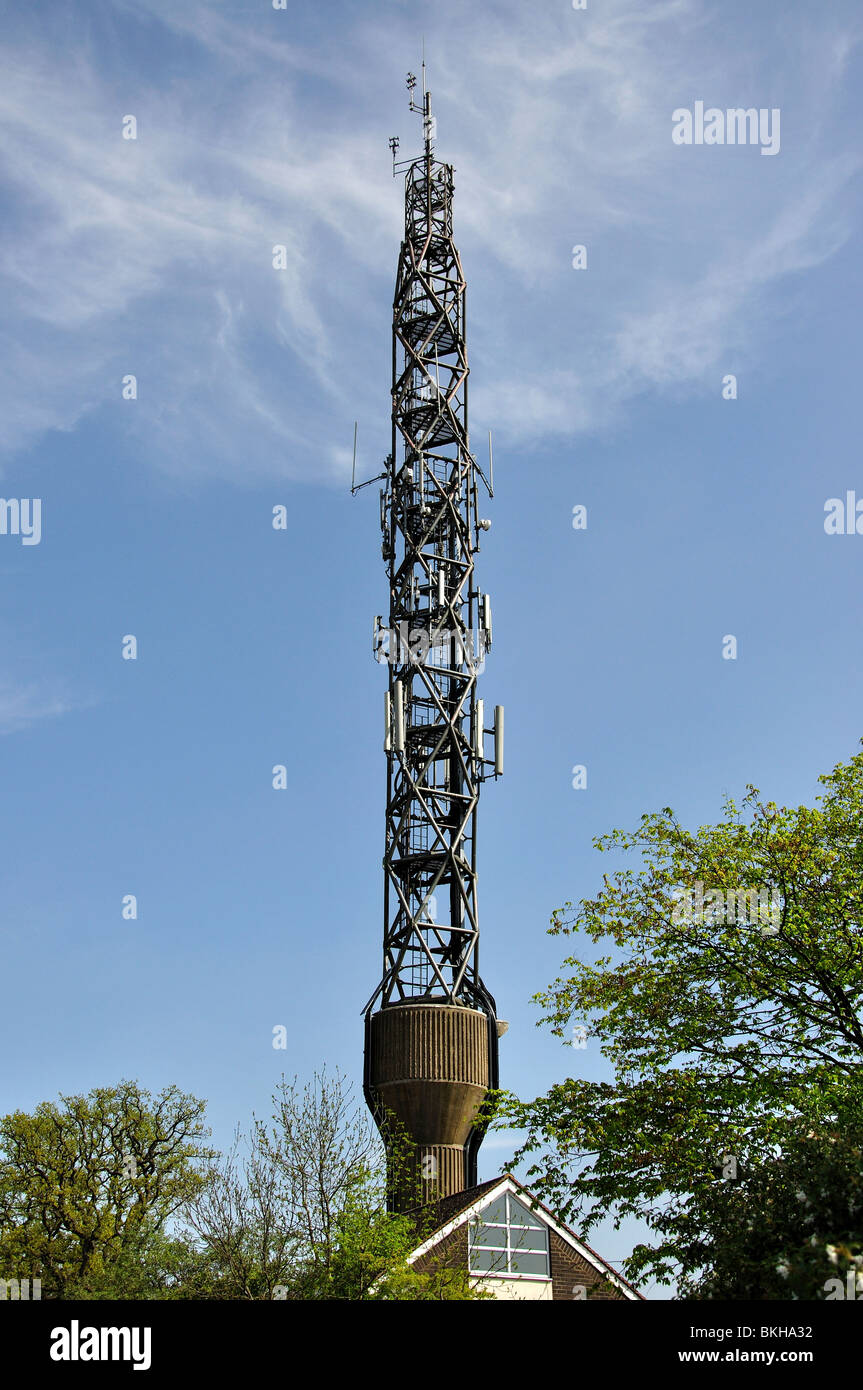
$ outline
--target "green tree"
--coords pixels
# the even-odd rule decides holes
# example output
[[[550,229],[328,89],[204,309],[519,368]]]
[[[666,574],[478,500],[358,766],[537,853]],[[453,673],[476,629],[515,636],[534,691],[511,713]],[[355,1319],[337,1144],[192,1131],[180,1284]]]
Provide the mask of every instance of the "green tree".
[[[574,1022],[611,1063],[612,1081],[568,1078],[534,1101],[508,1103],[504,1120],[528,1131],[517,1158],[533,1157],[529,1175],[538,1193],[586,1230],[605,1213],[645,1219],[655,1239],[637,1246],[626,1266],[630,1278],[651,1274],[662,1284],[678,1278],[683,1296],[775,1297],[824,1297],[825,1265],[841,1246],[847,1264],[860,1254],[859,1156],[863,1146],[863,1025],[863,752],[819,779],[824,788],[814,807],[779,808],[750,787],[740,810],[728,799],[720,823],[688,832],[669,809],[643,816],[635,834],[618,830],[593,842],[600,852],[640,852],[642,865],[606,874],[598,897],[556,911],[549,931],[593,943],[590,951],[566,957],[563,974],[538,998],[552,1031],[563,1038]],[[803,1260],[801,1242],[818,1255]],[[763,1260],[752,1256],[766,1239]]]
[[[318,1297],[343,1300],[398,1301],[471,1301],[492,1296],[473,1287],[467,1270],[454,1253],[431,1251],[418,1269],[407,1258],[436,1226],[435,1205],[431,1204],[408,1215],[386,1212],[384,1189],[370,1173],[368,1186],[351,1196],[337,1219],[334,1247]]]
[[[698,1206],[679,1215],[676,1235],[694,1267],[700,1257],[706,1267],[682,1280],[678,1296],[720,1299],[819,1299],[863,1296],[863,1221],[863,1152],[841,1129],[831,1136],[821,1133],[788,1137],[780,1154],[756,1166],[738,1168],[732,1181],[718,1182],[706,1189]]]
[[[275,1095],[271,1124],[255,1121],[256,1145],[281,1178],[281,1209],[292,1214],[295,1238],[291,1266],[282,1292],[285,1298],[308,1300],[466,1300],[480,1296],[470,1286],[468,1274],[448,1258],[433,1259],[420,1272],[407,1259],[434,1224],[434,1204],[428,1203],[411,1216],[389,1213],[386,1208],[387,1162],[382,1142],[365,1108],[355,1101],[352,1088],[341,1074],[329,1079],[324,1071],[302,1088],[284,1079]],[[390,1176],[416,1171],[408,1138],[391,1135]]]
[[[93,1089],[87,1096],[60,1096],[60,1104],[42,1102],[31,1115],[18,1111],[0,1118],[0,1265],[14,1277],[42,1277],[44,1297],[139,1296],[143,1287],[168,1293],[176,1282],[178,1269],[188,1271],[195,1254],[186,1244],[165,1234],[169,1220],[207,1181],[205,1164],[216,1154],[202,1143],[209,1133],[203,1126],[205,1103],[171,1085],[154,1098],[136,1082],[122,1081],[118,1086]]]
[[[259,1126],[253,1125],[250,1136],[244,1137],[238,1128],[230,1151],[211,1166],[206,1184],[185,1204],[186,1236],[198,1251],[209,1274],[207,1297],[226,1299],[273,1299],[296,1278],[297,1257],[303,1240],[295,1202]]]

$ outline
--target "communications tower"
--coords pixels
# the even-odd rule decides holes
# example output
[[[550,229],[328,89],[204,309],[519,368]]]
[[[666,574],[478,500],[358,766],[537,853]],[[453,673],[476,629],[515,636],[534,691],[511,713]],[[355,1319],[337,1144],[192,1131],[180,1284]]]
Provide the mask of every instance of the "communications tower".
[[[495,1001],[480,977],[477,896],[477,814],[481,781],[503,772],[503,708],[497,705],[488,728],[476,681],[492,639],[491,600],[478,586],[474,560],[490,522],[478,513],[478,478],[494,494],[490,443],[488,480],[470,451],[468,435],[468,366],[465,336],[465,279],[453,237],[453,167],[434,158],[435,125],[423,67],[421,104],[415,100],[416,77],[408,75],[410,109],[423,117],[424,153],[410,160],[397,160],[398,140],[392,139],[393,172],[405,174],[405,230],[399,258],[393,309],[392,449],[380,474],[382,547],[390,591],[388,624],[375,619],[374,655],[388,666],[384,745],[387,769],[382,976],[365,1009],[364,1093],[392,1157],[394,1117],[413,1142],[415,1167],[407,1180],[391,1178],[389,1203],[397,1211],[416,1204],[417,1184],[424,1199],[447,1196],[475,1184],[483,1128],[476,1114],[488,1090],[498,1086],[498,1038],[507,1026],[497,1021]]]

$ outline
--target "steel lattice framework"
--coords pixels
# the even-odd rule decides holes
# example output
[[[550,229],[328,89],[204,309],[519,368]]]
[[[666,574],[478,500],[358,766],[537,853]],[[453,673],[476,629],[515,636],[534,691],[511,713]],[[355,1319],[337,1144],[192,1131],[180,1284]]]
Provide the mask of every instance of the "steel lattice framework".
[[[422,107],[426,151],[405,165],[405,233],[400,252],[393,308],[392,440],[381,493],[381,525],[390,592],[389,628],[376,619],[376,656],[388,661],[389,687],[386,703],[387,785],[383,975],[366,1009],[404,1002],[436,1001],[482,1009],[493,1023],[496,1008],[479,975],[479,931],[477,907],[477,812],[481,780],[502,771],[502,709],[494,711],[495,759],[484,757],[483,701],[477,699],[477,676],[491,641],[490,602],[476,587],[474,561],[481,534],[490,524],[478,515],[477,474],[483,476],[468,447],[468,364],[465,337],[465,278],[453,237],[453,167],[434,159],[430,95],[424,93]]]

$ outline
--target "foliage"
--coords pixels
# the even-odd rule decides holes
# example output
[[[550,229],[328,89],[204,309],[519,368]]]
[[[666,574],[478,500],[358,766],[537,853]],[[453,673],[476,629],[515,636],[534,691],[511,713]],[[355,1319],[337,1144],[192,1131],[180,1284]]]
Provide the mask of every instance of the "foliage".
[[[199,1296],[228,1299],[272,1299],[290,1278],[301,1239],[296,1220],[296,1210],[271,1155],[261,1143],[258,1130],[254,1127],[243,1155],[243,1136],[237,1129],[230,1151],[211,1167],[206,1185],[184,1206],[188,1237],[196,1238],[203,1263],[209,1271],[209,1283]]]
[[[863,1292],[863,1279],[855,1276],[863,1265],[863,1152],[840,1131],[829,1136],[815,1133],[789,1139],[780,1156],[750,1169],[737,1170],[734,1181],[713,1184],[706,1192],[699,1209],[680,1218],[679,1233],[696,1259],[700,1252],[707,1268],[700,1274],[684,1279],[679,1296],[716,1299],[808,1299],[849,1296],[849,1270],[851,1297]],[[829,1281],[838,1281],[838,1290]]]
[[[169,1255],[175,1260],[179,1252],[165,1243],[164,1228],[170,1217],[206,1182],[201,1166],[214,1155],[202,1142],[209,1132],[203,1126],[204,1103],[169,1086],[155,1100],[135,1082],[122,1081],[118,1086],[93,1089],[88,1096],[60,1096],[61,1104],[42,1102],[31,1115],[18,1111],[0,1118],[0,1265],[14,1277],[42,1277],[44,1297],[86,1297],[107,1287],[116,1291],[128,1278],[140,1284],[141,1272]]]
[[[256,1121],[257,1142],[282,1175],[286,1203],[294,1213],[298,1242],[285,1296],[292,1299],[337,1300],[463,1300],[479,1296],[470,1288],[467,1272],[441,1261],[420,1273],[407,1260],[433,1224],[433,1203],[411,1216],[387,1212],[388,1161],[381,1141],[364,1107],[355,1104],[350,1086],[338,1075],[331,1081],[323,1073],[302,1089],[283,1080],[274,1098],[275,1108],[270,1127]],[[389,1117],[389,1183],[406,1181],[405,1175],[416,1171],[413,1148],[404,1132],[398,1132]]]
[[[419,1269],[408,1258],[435,1224],[433,1203],[409,1216],[386,1211],[387,1161],[379,1135],[343,1077],[320,1074],[304,1087],[282,1080],[269,1124],[255,1120],[247,1137],[237,1131],[227,1155],[204,1147],[203,1103],[171,1086],[155,1100],[134,1081],[39,1105],[31,1116],[19,1111],[0,1119],[0,1278],[41,1278],[43,1297],[72,1299],[361,1300],[466,1300],[483,1296],[471,1288],[466,1269],[431,1254]],[[390,1175],[417,1173],[413,1146],[390,1129]]]
[[[606,874],[599,895],[556,911],[549,931],[601,944],[598,957],[567,956],[563,973],[539,998],[553,1033],[562,1037],[575,1020],[612,1066],[613,1081],[568,1078],[531,1102],[510,1102],[502,1112],[505,1122],[528,1130],[517,1159],[543,1151],[528,1172],[537,1192],[585,1230],[607,1212],[646,1219],[657,1240],[639,1245],[626,1265],[629,1278],[651,1273],[662,1283],[679,1277],[685,1297],[714,1296],[731,1286],[744,1297],[823,1297],[823,1259],[804,1261],[799,1243],[852,1250],[859,1235],[859,1196],[852,1194],[863,1144],[861,999],[863,995],[863,752],[820,779],[825,789],[814,807],[779,808],[750,787],[740,810],[728,799],[721,822],[689,832],[668,808],[643,816],[637,833],[616,831],[593,842],[600,852],[641,851],[643,865]],[[774,894],[775,917],[765,918],[748,889]],[[812,1204],[805,1221],[786,1195],[800,1188]],[[700,883],[707,908],[702,915],[688,893]],[[766,1234],[770,1253],[754,1257]],[[823,1177],[830,1198],[816,1198]]]

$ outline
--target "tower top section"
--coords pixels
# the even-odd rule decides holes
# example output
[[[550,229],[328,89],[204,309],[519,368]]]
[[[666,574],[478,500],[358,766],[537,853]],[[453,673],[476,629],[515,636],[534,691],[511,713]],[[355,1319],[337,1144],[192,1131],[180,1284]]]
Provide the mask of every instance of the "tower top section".
[[[434,158],[434,143],[436,136],[436,118],[432,113],[431,94],[426,85],[426,66],[423,58],[421,70],[422,74],[422,88],[419,101],[416,100],[417,77],[411,72],[407,73],[406,84],[409,96],[409,109],[422,117],[424,149],[422,154],[406,159],[398,160],[398,153],[400,142],[398,137],[391,137],[389,144],[393,157],[393,175],[403,172],[422,159],[429,167]]]

